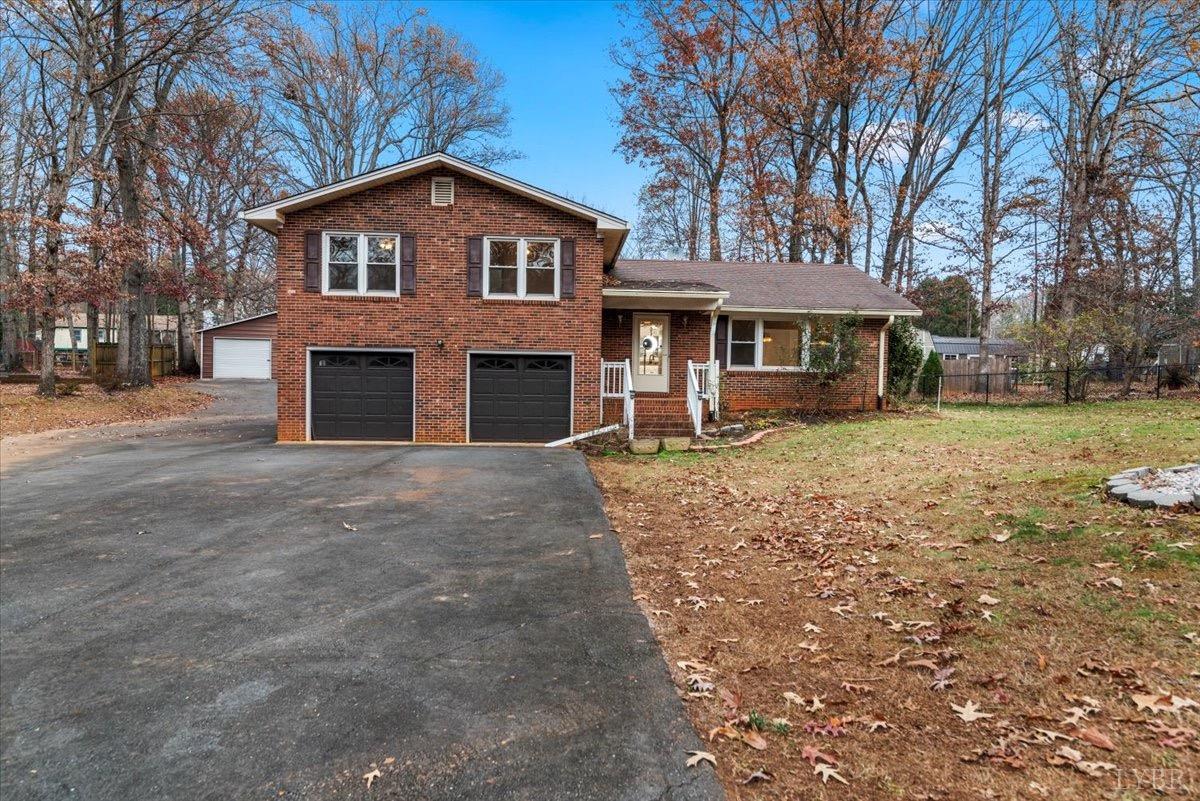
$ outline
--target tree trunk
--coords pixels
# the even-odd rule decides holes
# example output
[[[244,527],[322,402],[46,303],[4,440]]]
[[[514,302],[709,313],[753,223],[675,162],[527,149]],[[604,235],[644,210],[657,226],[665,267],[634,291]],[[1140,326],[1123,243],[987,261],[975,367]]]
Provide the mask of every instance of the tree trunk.
[[[709,244],[709,261],[722,261],[722,252],[720,230],[720,179],[718,178],[710,182],[708,188]]]
[[[41,334],[40,353],[41,362],[40,369],[40,378],[37,392],[40,396],[53,398],[56,393],[55,334],[55,316],[53,312],[41,312],[39,321]]]
[[[118,350],[117,372],[120,383],[136,387],[152,385],[149,364],[149,340],[146,321],[146,286],[148,279],[145,245],[139,242],[132,250],[122,278],[121,345]],[[133,91],[125,91],[116,112],[114,129],[115,139],[113,151],[117,174],[118,194],[123,224],[129,230],[140,233],[144,226],[141,204],[136,148],[141,142],[133,129],[132,102]],[[123,2],[118,0],[113,5],[113,60],[118,70],[125,68],[125,36]],[[135,80],[129,76],[122,80]]]

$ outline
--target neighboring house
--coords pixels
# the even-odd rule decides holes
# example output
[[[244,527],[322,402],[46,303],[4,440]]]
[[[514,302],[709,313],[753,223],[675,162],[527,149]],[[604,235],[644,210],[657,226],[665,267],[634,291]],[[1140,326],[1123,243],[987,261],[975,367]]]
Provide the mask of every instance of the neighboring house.
[[[86,312],[72,312],[69,316],[65,315],[56,319],[55,338],[55,350],[60,351],[74,350],[85,353],[89,348]],[[151,344],[174,345],[177,331],[177,318],[173,315],[156,315],[148,316],[148,325],[150,329]],[[110,343],[118,341],[118,329],[115,315],[103,313],[99,317],[99,326],[97,330],[97,338],[100,343]],[[36,328],[33,333],[35,342],[41,340],[41,331]]]
[[[249,378],[268,379],[274,377],[272,353],[276,331],[277,311],[207,327],[199,331],[199,360],[202,379],[221,378]]]
[[[852,266],[838,265],[758,264],[619,260],[630,226],[614,216],[439,152],[246,210],[243,219],[277,235],[277,321],[273,365],[278,384],[278,439],[450,442],[549,442],[621,421],[631,407],[638,432],[693,432],[713,410],[815,405],[819,393],[830,409],[874,408],[883,404],[887,325],[896,315],[917,316],[919,309]],[[856,372],[825,394],[806,366],[805,349],[825,347],[833,320],[852,310],[864,316],[862,356]]]
[[[932,347],[944,361],[963,359],[978,359],[980,355],[979,338],[930,335],[930,340]],[[1027,348],[1016,340],[1001,338],[989,339],[989,354],[993,356],[1003,356],[1019,360],[1026,355]]]

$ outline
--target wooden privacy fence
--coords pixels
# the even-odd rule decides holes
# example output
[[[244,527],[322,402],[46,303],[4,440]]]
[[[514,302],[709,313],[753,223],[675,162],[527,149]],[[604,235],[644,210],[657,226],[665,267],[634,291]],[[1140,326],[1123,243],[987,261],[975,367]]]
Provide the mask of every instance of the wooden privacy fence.
[[[990,356],[986,359],[959,359],[942,362],[943,372],[943,394],[972,393],[1010,393],[1014,391],[1016,378],[1011,358],[1003,356]],[[986,391],[983,382],[987,383]],[[985,379],[981,374],[987,375]]]
[[[93,356],[94,366],[93,375],[98,378],[115,378],[117,359],[118,343],[96,343],[93,347]],[[149,363],[151,378],[174,374],[176,370],[176,354],[174,346],[168,345],[150,345]]]

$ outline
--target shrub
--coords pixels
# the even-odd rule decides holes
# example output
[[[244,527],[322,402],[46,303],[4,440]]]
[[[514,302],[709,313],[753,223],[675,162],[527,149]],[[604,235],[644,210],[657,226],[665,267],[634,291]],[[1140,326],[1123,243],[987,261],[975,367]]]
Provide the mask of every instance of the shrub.
[[[917,339],[916,330],[910,320],[902,318],[893,323],[888,332],[888,362],[887,391],[890,396],[896,398],[906,398],[911,392],[922,364],[921,357],[922,349]]]
[[[81,393],[80,382],[69,381],[63,383],[58,386],[58,394],[62,396],[75,396]]]
[[[927,398],[936,395],[938,391],[939,381],[943,374],[943,368],[940,356],[935,351],[931,351],[922,366],[918,382],[918,388],[923,397]]]
[[[1188,366],[1183,364],[1176,363],[1165,366],[1165,370],[1161,368],[1161,379],[1162,385],[1172,390],[1186,389],[1193,384],[1193,379],[1189,372]]]

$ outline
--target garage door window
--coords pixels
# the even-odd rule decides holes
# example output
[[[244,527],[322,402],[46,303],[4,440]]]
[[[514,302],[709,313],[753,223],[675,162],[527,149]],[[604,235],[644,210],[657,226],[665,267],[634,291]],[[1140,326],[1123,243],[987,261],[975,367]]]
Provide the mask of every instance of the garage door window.
[[[396,295],[398,291],[399,251],[399,236],[387,234],[340,233],[329,233],[325,235],[324,290],[326,294],[359,295]]]

